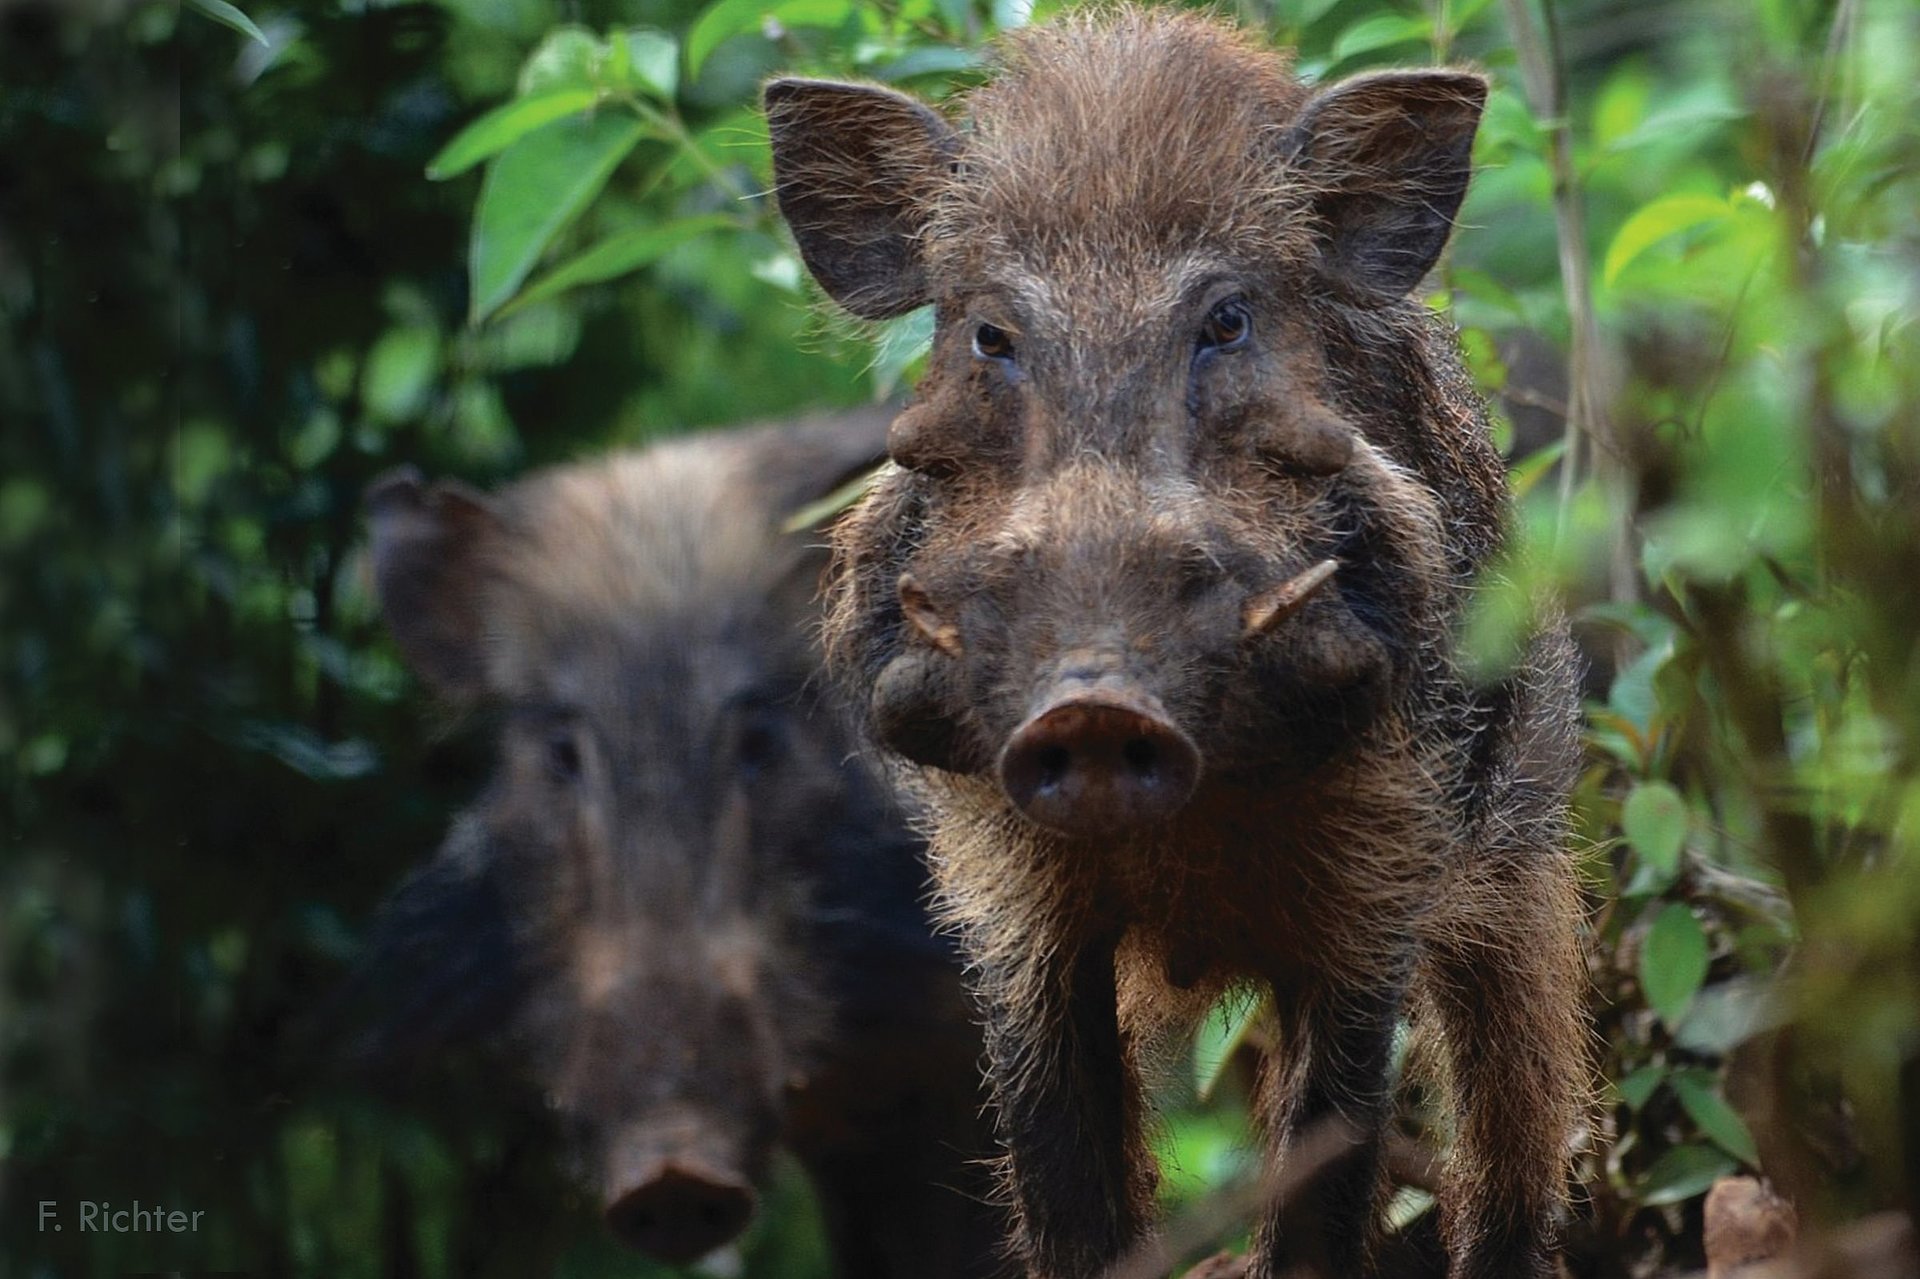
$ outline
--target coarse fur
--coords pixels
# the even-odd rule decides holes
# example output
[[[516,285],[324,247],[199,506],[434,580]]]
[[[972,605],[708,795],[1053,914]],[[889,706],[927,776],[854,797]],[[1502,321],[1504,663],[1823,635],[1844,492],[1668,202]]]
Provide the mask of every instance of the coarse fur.
[[[672,1262],[692,1261],[742,1229],[776,1141],[795,1152],[816,1182],[839,1273],[847,1279],[982,1279],[997,1269],[1000,1219],[969,1184],[989,1142],[979,1118],[978,1045],[954,955],[928,928],[919,844],[817,689],[812,631],[824,554],[815,532],[782,533],[786,516],[874,463],[886,415],[870,413],[684,440],[537,473],[491,496],[399,473],[370,494],[375,575],[389,623],[410,663],[457,703],[487,705],[499,715],[499,764],[486,794],[458,820],[441,854],[387,906],[365,970],[393,995],[394,1018],[380,1035],[431,1049],[450,1016],[473,1022],[482,963],[509,970],[487,1011],[566,1129],[581,1178],[598,1191],[616,1234]],[[472,935],[432,924],[451,915],[490,922]]]
[[[1251,1273],[1365,1274],[1377,1239],[1393,1025],[1410,1010],[1440,1043],[1458,1128],[1440,1208],[1454,1279],[1544,1279],[1564,1196],[1566,1146],[1587,1082],[1575,892],[1564,814],[1577,756],[1572,656],[1562,622],[1549,615],[1519,668],[1489,690],[1469,684],[1453,650],[1472,584],[1506,546],[1505,474],[1447,325],[1410,295],[1443,247],[1464,188],[1485,81],[1465,71],[1388,72],[1311,92],[1250,35],[1207,16],[1112,5],[1008,36],[991,82],[964,96],[964,128],[886,89],[786,80],[767,87],[778,194],[810,270],[842,306],[872,317],[932,304],[936,328],[926,379],[888,438],[892,463],[837,528],[826,637],[829,664],[928,800],[941,909],[960,932],[988,1014],[988,1052],[1019,1254],[1033,1279],[1093,1279],[1149,1232],[1154,1174],[1142,1136],[1142,1045],[1240,982],[1271,988],[1283,1026],[1261,1102],[1275,1160],[1314,1125],[1344,1134],[1349,1152],[1258,1227]],[[1192,796],[1138,823],[1083,813],[1043,820],[1016,798],[1011,759],[1037,736],[1096,716],[1141,727],[1137,747],[1198,757]]]

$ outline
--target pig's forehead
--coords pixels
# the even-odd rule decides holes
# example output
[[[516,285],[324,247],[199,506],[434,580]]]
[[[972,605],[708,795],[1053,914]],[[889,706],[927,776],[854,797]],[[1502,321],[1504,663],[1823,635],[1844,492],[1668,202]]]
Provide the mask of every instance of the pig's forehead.
[[[1298,117],[1307,92],[1289,73],[1284,57],[1217,23],[1169,12],[1127,11],[1109,18],[1088,17],[1022,32],[1007,49],[999,77],[966,97],[969,120],[957,162],[933,209],[930,244],[933,253],[1019,254],[1057,269],[1086,270],[1140,255],[1202,244],[1256,246],[1285,253],[1297,236],[1299,195],[1289,178],[1284,137]]]
[[[640,728],[657,721],[670,733],[712,717],[762,690],[760,686],[779,675],[770,644],[755,642],[717,600],[702,608],[637,614],[618,624],[599,616],[576,628],[557,616],[528,674],[539,683],[547,700],[604,715],[610,723]]]

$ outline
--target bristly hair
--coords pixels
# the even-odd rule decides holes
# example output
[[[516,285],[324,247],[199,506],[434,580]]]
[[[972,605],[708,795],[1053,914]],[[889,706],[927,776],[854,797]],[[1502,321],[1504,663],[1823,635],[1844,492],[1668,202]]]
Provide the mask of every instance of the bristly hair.
[[[1116,4],[1088,6],[1061,20],[1008,34],[999,46],[996,76],[961,97],[972,125],[958,170],[935,208],[926,247],[931,254],[1018,249],[1024,258],[1052,262],[1062,254],[1085,255],[1093,227],[1124,234],[1134,241],[1100,248],[1163,250],[1232,243],[1297,257],[1309,249],[1301,193],[1280,180],[1285,165],[1280,138],[1306,101],[1307,91],[1290,72],[1290,55],[1265,47],[1256,35],[1197,13]]]

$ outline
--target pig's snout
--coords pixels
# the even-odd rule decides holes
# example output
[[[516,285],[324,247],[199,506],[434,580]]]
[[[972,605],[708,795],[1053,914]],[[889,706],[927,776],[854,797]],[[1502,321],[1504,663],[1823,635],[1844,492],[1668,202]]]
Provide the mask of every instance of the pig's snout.
[[[1068,678],[1067,687],[1015,731],[1000,756],[999,777],[1008,796],[1029,819],[1065,834],[1082,837],[1108,835],[1165,822],[1191,797],[1201,772],[1199,752],[1189,737],[1171,722],[1155,698],[1114,681],[1081,682]]]
[[[643,1181],[611,1196],[605,1211],[608,1228],[625,1244],[671,1264],[686,1264],[735,1239],[747,1226],[756,1205],[753,1189],[744,1179],[688,1163],[670,1161],[656,1167]]]

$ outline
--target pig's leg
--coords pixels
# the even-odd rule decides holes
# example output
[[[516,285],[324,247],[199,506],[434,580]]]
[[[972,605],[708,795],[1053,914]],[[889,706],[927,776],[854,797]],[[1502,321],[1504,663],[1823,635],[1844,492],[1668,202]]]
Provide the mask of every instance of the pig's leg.
[[[1384,1182],[1384,1136],[1393,1103],[1390,1073],[1392,1046],[1405,983],[1397,979],[1375,989],[1321,991],[1292,1004],[1283,996],[1281,1043],[1264,1076],[1261,1097],[1275,1171],[1286,1191],[1270,1207],[1256,1234],[1248,1279],[1273,1279],[1301,1271],[1325,1279],[1352,1279],[1367,1273],[1378,1239],[1377,1213]]]
[[[1553,626],[1536,641],[1525,668],[1493,698],[1472,788],[1485,796],[1426,932],[1421,991],[1439,1027],[1457,1120],[1457,1137],[1439,1200],[1452,1279],[1542,1279],[1555,1273],[1551,1253],[1566,1192],[1569,1136],[1588,1095],[1591,1060],[1584,1017],[1586,975],[1579,942],[1580,905],[1576,878],[1567,854],[1565,799],[1580,764],[1571,645],[1563,627]]]
[[[1450,1279],[1545,1279],[1555,1273],[1550,1252],[1566,1185],[1568,1136],[1584,1094],[1588,1059],[1580,1014],[1584,975],[1576,939],[1577,900],[1571,875],[1559,855],[1538,848],[1491,850],[1459,898],[1464,907],[1428,946],[1428,997],[1440,1023],[1459,1129],[1441,1197],[1442,1227],[1451,1260]]]
[[[986,968],[982,989],[987,1011],[989,1069],[995,1089],[998,1127],[1016,1221],[1016,1247],[1032,1279],[1095,1279],[1141,1237],[1147,1221],[1154,1172],[1140,1132],[1140,1092],[1117,1016],[1113,938],[1071,944],[1047,937],[1012,953],[1033,957],[1001,971]]]

